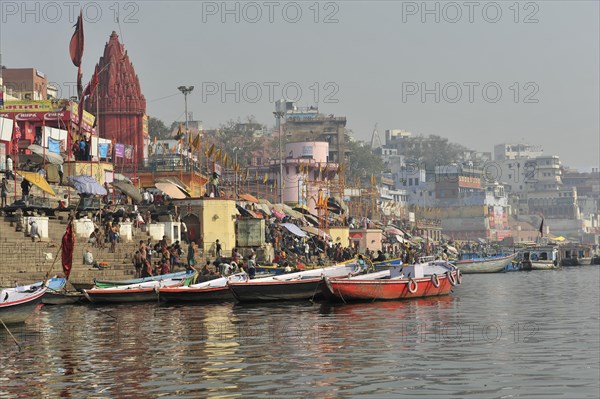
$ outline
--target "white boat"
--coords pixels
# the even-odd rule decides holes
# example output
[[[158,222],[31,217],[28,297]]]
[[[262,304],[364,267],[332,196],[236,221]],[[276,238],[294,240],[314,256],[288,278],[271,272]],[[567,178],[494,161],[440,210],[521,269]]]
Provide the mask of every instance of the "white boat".
[[[193,277],[186,277],[184,278],[174,278],[162,280],[149,281],[135,284],[104,288],[96,288],[84,290],[85,296],[93,303],[123,303],[153,301],[158,300],[158,294],[155,290],[160,287],[169,287],[178,286],[184,284],[187,279]]]
[[[558,269],[560,266],[558,250],[555,246],[535,246],[537,247],[527,248],[522,251],[522,270],[545,270]]]
[[[495,273],[504,271],[507,265],[509,265],[513,260],[516,254],[503,254],[499,255],[481,257],[477,255],[470,256],[465,259],[461,259],[455,262],[455,264],[461,272],[465,274],[472,273]]]
[[[43,295],[47,292],[47,287],[41,282],[25,286],[19,286],[12,288],[2,289],[0,292],[0,319],[6,324],[14,324],[24,322],[34,311],[41,302]]]
[[[244,281],[248,280],[248,275],[244,272],[240,272],[227,277],[222,277],[187,286],[165,287],[157,288],[160,299],[166,302],[190,302],[213,301],[228,301],[235,300],[228,285],[228,281]]]

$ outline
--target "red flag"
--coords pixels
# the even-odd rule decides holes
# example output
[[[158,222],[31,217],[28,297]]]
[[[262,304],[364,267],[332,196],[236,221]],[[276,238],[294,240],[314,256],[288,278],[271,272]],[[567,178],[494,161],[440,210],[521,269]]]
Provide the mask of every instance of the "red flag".
[[[75,31],[71,39],[69,47],[70,56],[74,65],[78,67],[78,71],[77,84],[79,97],[81,98],[82,89],[82,85],[81,81],[82,77],[81,64],[84,48],[84,38],[83,23],[82,10],[80,10],[80,14],[78,18],[77,23],[73,26],[75,27]]]
[[[98,74],[98,70],[97,65],[91,80],[83,91],[81,95],[80,101],[78,105],[78,125],[81,130],[81,123],[83,116],[84,111],[84,107],[83,107],[86,96],[92,96],[99,82]]]
[[[73,254],[75,243],[75,239],[73,227],[73,219],[71,219],[68,224],[65,232],[62,239],[62,243],[61,254],[63,270],[66,278],[68,279],[72,268],[73,258]]]

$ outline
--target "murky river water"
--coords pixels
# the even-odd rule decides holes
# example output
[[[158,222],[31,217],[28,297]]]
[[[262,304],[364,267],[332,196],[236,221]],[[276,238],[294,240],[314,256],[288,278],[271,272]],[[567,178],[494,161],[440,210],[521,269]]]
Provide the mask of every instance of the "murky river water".
[[[600,398],[600,332],[599,299],[600,268],[592,266],[554,271],[524,272],[488,275],[467,275],[452,295],[440,298],[399,302],[383,302],[343,305],[300,303],[245,305],[230,304],[170,306],[151,304],[94,307],[90,306],[43,307],[24,326],[11,328],[24,349],[20,352],[5,332],[0,331],[0,398],[144,398],[161,397],[228,398],[384,398],[398,397],[517,398]]]

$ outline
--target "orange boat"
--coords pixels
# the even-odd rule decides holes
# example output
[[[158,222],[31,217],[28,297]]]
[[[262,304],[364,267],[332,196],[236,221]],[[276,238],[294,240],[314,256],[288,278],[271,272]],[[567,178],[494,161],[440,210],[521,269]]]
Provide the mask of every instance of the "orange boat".
[[[393,300],[429,297],[449,294],[455,286],[461,283],[462,274],[456,267],[447,261],[439,260],[428,260],[424,259],[422,263],[400,266],[392,266],[387,270],[356,276],[344,278],[331,278],[325,277],[323,292],[327,298],[340,301]]]

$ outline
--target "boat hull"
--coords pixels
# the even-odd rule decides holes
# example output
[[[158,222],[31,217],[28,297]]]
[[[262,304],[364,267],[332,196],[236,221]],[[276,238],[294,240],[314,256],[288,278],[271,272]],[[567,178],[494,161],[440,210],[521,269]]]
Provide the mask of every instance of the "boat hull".
[[[438,275],[439,286],[435,287],[430,277],[418,278],[412,280],[406,279],[366,280],[336,279],[325,278],[325,283],[324,290],[327,290],[325,297],[332,299],[346,302],[351,301],[396,300],[448,295],[454,287],[446,275]],[[456,285],[457,272],[453,270],[452,275]]]
[[[152,286],[151,288],[129,289],[125,290],[114,288],[116,289],[93,289],[84,291],[86,297],[93,303],[124,303],[145,302],[158,301],[158,294]]]
[[[482,273],[496,273],[504,271],[507,265],[509,265],[514,260],[515,254],[503,257],[486,259],[478,260],[466,260],[454,262],[461,272],[465,274]]]
[[[159,300],[167,302],[200,302],[223,301],[233,301],[235,299],[229,287],[225,286],[226,287],[220,287],[200,288],[196,289],[192,288],[161,288],[159,294]]]
[[[6,325],[23,323],[34,312],[36,308],[41,302],[42,298],[46,291],[46,287],[34,295],[17,301],[6,303],[0,303],[0,318]]]
[[[61,305],[83,303],[88,301],[84,295],[85,294],[77,293],[59,293],[47,292],[42,299],[42,304],[53,305]]]
[[[320,294],[323,281],[321,277],[291,281],[273,281],[258,283],[255,281],[249,280],[253,283],[239,282],[230,282],[229,287],[235,298],[240,302],[247,302],[303,300],[308,300],[314,298]]]
[[[531,270],[550,270],[557,269],[560,267],[556,265],[555,265],[553,261],[541,262],[543,261],[531,261]]]

